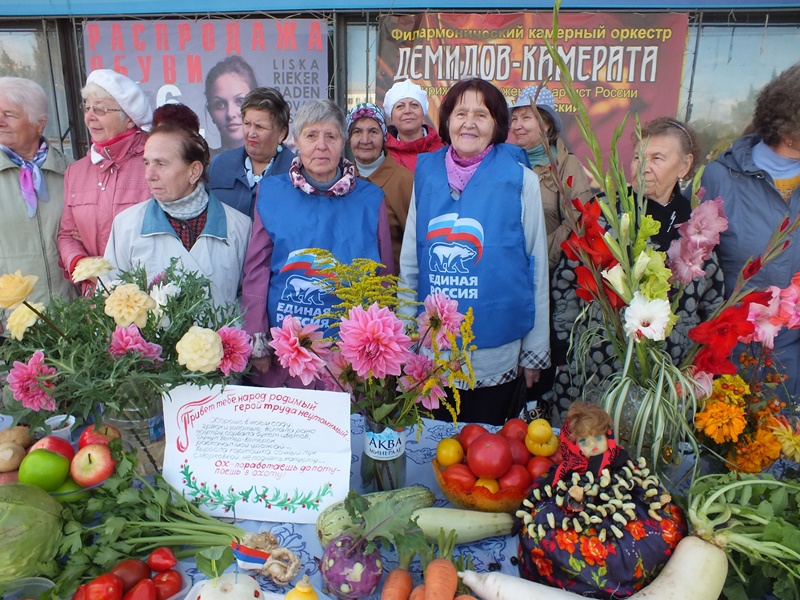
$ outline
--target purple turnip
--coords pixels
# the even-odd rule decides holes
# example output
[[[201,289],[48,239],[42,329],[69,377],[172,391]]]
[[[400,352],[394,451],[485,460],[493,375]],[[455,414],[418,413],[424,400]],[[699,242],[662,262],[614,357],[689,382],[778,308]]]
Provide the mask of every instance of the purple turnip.
[[[364,553],[366,542],[362,536],[345,533],[333,539],[326,547],[322,557],[320,570],[329,592],[341,600],[354,600],[373,595],[382,577],[382,563],[380,551],[377,549],[367,554]]]

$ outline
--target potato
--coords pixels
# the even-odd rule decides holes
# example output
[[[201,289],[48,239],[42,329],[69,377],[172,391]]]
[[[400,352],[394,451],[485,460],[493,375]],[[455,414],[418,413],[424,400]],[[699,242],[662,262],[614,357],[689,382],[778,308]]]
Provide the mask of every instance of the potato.
[[[0,444],[0,473],[4,473],[17,470],[26,454],[25,449],[19,444],[15,442],[5,442]]]
[[[0,444],[7,442],[14,442],[26,449],[32,445],[34,441],[30,434],[29,428],[24,426],[16,426],[11,428],[0,431]]]

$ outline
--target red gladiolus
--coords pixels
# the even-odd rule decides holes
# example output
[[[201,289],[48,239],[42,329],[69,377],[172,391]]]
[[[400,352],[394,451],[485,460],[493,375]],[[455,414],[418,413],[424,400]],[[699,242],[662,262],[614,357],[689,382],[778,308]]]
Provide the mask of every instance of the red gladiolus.
[[[745,337],[754,333],[754,325],[747,320],[749,311],[749,307],[745,304],[726,308],[717,318],[699,324],[689,331],[689,337],[694,341],[714,348],[714,353],[721,357],[727,357],[737,344],[740,337]],[[702,368],[699,370],[708,370]]]
[[[780,226],[780,232],[784,232],[787,228],[789,226],[790,220],[787,216]]]
[[[573,177],[571,174],[567,179],[567,187],[571,188],[573,184]],[[787,221],[788,223],[788,218]]]
[[[699,351],[693,362],[694,367],[698,370],[714,376],[726,374],[736,374],[737,370],[735,366],[728,358],[729,355],[722,355],[718,354],[710,347],[706,347]]]
[[[580,298],[588,302],[591,302],[598,297],[598,289],[593,275],[590,269],[583,265],[578,265],[575,270],[577,288],[576,293]]]
[[[757,304],[768,306],[773,298],[773,293],[770,291],[753,291],[743,298],[741,302],[742,305]]]
[[[752,260],[744,267],[743,272],[743,277],[746,279],[750,279],[761,269],[762,265],[761,256],[757,256],[756,258]]]

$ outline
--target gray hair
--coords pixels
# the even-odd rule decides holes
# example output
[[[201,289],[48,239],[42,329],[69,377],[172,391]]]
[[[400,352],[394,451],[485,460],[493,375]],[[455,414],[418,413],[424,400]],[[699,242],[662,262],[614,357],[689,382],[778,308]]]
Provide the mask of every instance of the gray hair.
[[[260,87],[251,90],[244,98],[241,107],[241,111],[243,118],[245,113],[248,109],[259,110],[269,113],[272,117],[275,126],[286,131],[283,139],[285,140],[288,136],[290,117],[291,113],[289,105],[277,88],[264,87]]]
[[[293,118],[293,131],[295,136],[300,135],[305,128],[316,123],[323,122],[330,122],[337,126],[344,141],[348,138],[345,116],[341,109],[333,101],[326,99],[321,99],[317,100],[313,100],[302,105]]]
[[[44,89],[37,83],[29,79],[16,77],[0,77],[0,95],[20,107],[26,114],[31,123],[45,125],[48,118],[49,102]]]

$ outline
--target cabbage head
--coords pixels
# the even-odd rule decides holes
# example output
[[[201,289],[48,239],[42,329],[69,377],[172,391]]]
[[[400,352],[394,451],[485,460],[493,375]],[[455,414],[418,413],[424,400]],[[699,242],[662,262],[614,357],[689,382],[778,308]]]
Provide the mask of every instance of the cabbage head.
[[[47,576],[55,574],[57,570],[56,558],[62,534],[61,505],[46,492],[37,487],[23,484],[8,484],[0,486],[0,584],[19,578],[42,575]]]

